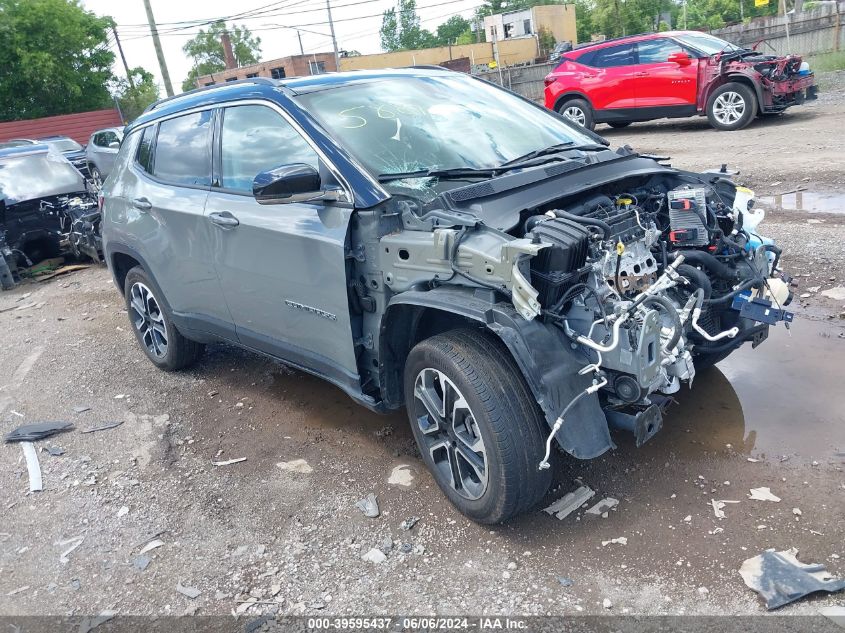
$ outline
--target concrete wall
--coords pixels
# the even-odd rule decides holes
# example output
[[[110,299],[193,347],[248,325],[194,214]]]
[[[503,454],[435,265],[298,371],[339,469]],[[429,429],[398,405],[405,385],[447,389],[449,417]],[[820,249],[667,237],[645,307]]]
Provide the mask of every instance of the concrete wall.
[[[712,31],[713,34],[738,45],[750,47],[762,40],[766,40],[757,46],[757,50],[765,54],[787,54],[792,53],[807,55],[822,53],[845,49],[845,2],[839,2],[838,11],[835,5],[826,5],[795,15],[789,15],[789,43],[787,47],[785,16],[773,16],[751,20],[748,24],[739,24]]]
[[[403,67],[415,65],[438,65],[447,60],[465,57],[470,58],[472,65],[486,64],[494,60],[493,46],[491,42],[405,51],[341,58],[340,63],[341,71]],[[525,37],[498,42],[500,64],[507,66],[520,63],[532,62],[538,54],[536,37]]]
[[[284,57],[238,68],[219,72],[199,77],[196,81],[197,87],[225,83],[227,79],[234,80],[247,78],[247,75],[272,78],[272,69],[277,68],[284,68],[286,77],[305,76],[311,75],[309,62],[323,62],[326,72],[333,72],[337,70],[333,52]]]
[[[532,11],[534,18],[535,31],[544,28],[550,30],[558,42],[565,41],[571,41],[573,45],[577,43],[577,33],[575,11],[575,4],[566,4],[564,5],[541,5],[533,7]]]

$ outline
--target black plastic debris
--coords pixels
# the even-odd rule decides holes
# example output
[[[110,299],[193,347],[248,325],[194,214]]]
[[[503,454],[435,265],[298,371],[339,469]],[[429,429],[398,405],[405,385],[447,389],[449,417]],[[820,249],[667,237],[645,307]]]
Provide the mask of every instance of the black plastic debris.
[[[776,609],[817,591],[835,592],[845,589],[845,579],[833,578],[822,564],[803,564],[796,557],[798,550],[794,548],[786,551],[768,550],[759,555],[744,561],[739,571],[747,586],[757,592],[765,599],[767,610]]]
[[[5,437],[5,442],[37,441],[56,434],[74,429],[73,423],[57,421],[59,422],[47,422],[31,424],[22,426],[15,429]]]

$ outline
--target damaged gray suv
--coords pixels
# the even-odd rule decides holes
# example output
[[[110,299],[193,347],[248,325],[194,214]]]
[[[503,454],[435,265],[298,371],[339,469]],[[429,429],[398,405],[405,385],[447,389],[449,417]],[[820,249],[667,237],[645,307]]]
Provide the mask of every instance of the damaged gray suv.
[[[612,151],[603,139],[514,94],[468,76],[432,67],[406,70],[342,73],[284,80],[254,79],[199,90],[158,102],[128,128],[113,172],[102,189],[104,254],[125,303],[140,347],[160,369],[176,370],[194,363],[207,343],[225,341],[265,354],[330,381],[375,412],[405,407],[423,459],[446,496],[462,513],[479,522],[498,523],[531,508],[549,491],[551,455],[558,449],[578,459],[594,458],[615,447],[609,430],[630,430],[639,446],[659,431],[669,394],[746,342],[759,345],[775,322],[789,319],[790,279],[778,269],[780,249],[756,231],[763,214],[753,209],[753,192],[735,185],[724,172],[689,173],[625,147]]]

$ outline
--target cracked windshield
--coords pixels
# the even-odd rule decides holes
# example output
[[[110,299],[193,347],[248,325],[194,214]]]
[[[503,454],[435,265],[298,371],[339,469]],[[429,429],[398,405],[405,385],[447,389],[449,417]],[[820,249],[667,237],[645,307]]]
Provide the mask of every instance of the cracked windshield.
[[[511,94],[479,81],[468,81],[437,77],[415,77],[397,81],[375,81],[302,95],[299,99],[321,122],[373,175],[380,178],[389,189],[430,191],[441,179],[426,174],[446,170],[489,170],[541,149],[561,144],[577,146],[594,144],[594,140],[561,120]],[[491,176],[490,170],[474,174],[458,174],[466,178]],[[405,174],[406,178],[393,178]]]

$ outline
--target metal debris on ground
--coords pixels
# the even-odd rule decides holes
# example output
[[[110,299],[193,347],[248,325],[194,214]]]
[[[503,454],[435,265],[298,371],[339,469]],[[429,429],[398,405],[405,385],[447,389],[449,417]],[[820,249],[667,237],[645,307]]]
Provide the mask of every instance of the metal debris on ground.
[[[35,448],[33,442],[20,442],[26,462],[29,479],[30,492],[42,491],[43,487],[42,476],[40,466]]]
[[[759,488],[750,489],[750,495],[748,495],[749,499],[753,500],[770,501],[775,502],[779,502],[782,500],[771,492],[770,488],[766,487],[761,487]]]
[[[835,592],[845,589],[845,579],[833,578],[822,564],[803,564],[797,558],[798,549],[793,548],[785,551],[767,550],[759,555],[744,561],[739,571],[746,585],[757,592],[765,599],[767,610],[776,609],[817,591]]]
[[[5,442],[28,442],[37,441],[61,432],[72,430],[74,427],[71,422],[58,421],[29,424],[17,428],[5,436]]]
[[[66,565],[69,561],[69,555],[82,544],[84,540],[84,536],[79,536],[57,542],[56,545],[61,547],[68,546],[60,555],[60,562]]]
[[[711,505],[713,509],[715,517],[718,519],[722,519],[726,518],[726,514],[723,510],[726,504],[737,504],[741,501],[733,500],[719,500],[711,499]]]
[[[616,537],[618,538],[613,538],[609,540],[602,541],[602,547],[612,544],[627,545],[627,537]]]
[[[176,591],[190,599],[196,599],[202,592],[198,589],[193,587],[181,585],[181,581],[177,582]]]
[[[587,486],[582,486],[574,491],[568,493],[543,510],[550,515],[555,515],[560,521],[579,508],[591,498],[595,495],[595,492]]]
[[[313,473],[313,468],[309,465],[307,461],[303,459],[296,459],[286,462],[280,462],[275,465],[283,471],[305,474]]]
[[[83,619],[79,626],[78,633],[88,633],[108,621],[114,618],[117,614],[117,610],[103,610],[98,616],[92,617],[87,617]]]
[[[100,426],[87,429],[79,431],[84,434],[87,433],[91,433],[108,430],[121,426],[125,422],[119,421],[108,422]]]
[[[211,465],[218,466],[224,466],[232,464],[239,463],[246,461],[248,459],[245,457],[241,458],[236,458],[223,461],[213,461]]]
[[[601,515],[618,506],[619,502],[617,499],[611,497],[607,497],[598,502],[586,511],[586,514],[595,515]]]
[[[139,554],[142,555],[147,553],[155,549],[164,545],[163,541],[156,539],[151,541],[140,550]]]
[[[379,516],[380,512],[376,496],[374,493],[370,493],[367,497],[360,500],[354,505],[368,518],[375,518]]]
[[[414,516],[409,518],[402,522],[400,526],[402,530],[407,531],[411,530],[421,519],[418,517]]]

